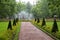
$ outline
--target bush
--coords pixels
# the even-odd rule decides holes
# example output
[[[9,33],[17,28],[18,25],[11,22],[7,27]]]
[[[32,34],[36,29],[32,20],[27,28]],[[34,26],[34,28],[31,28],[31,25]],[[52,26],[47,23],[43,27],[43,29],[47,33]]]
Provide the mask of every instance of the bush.
[[[43,18],[42,25],[42,26],[46,25],[45,18]]]
[[[55,32],[55,34],[58,30],[58,26],[56,20],[57,19],[54,19],[53,28],[52,27],[52,32]]]
[[[36,19],[35,17],[35,21],[36,23]]]
[[[16,26],[16,20],[14,18],[13,25],[14,26]]]
[[[37,19],[37,23],[41,22],[40,21],[38,17]]]
[[[55,35],[56,37],[60,39],[60,32],[56,32]]]
[[[8,26],[7,30],[8,29],[12,30],[12,28],[11,21],[10,19]]]
[[[16,24],[18,22],[18,18],[16,18]]]

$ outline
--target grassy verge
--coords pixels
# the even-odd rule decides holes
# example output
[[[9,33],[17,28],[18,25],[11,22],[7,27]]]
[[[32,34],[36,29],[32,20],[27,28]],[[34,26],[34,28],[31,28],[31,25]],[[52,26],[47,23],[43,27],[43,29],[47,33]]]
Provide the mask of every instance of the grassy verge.
[[[0,22],[0,40],[17,40],[18,38],[18,34],[20,30],[20,22],[18,22],[16,26],[12,26],[13,30],[7,30],[8,24],[8,22]]]
[[[33,24],[39,29],[41,30],[50,36],[56,40],[59,40],[60,38],[60,33],[59,35],[60,31],[60,27],[59,26],[60,26],[60,22],[57,22],[58,24],[59,32],[55,33],[52,33],[51,31],[53,23],[54,22],[48,21],[50,22],[46,22],[46,26],[42,27],[41,26],[42,22],[40,20],[40,23],[38,23],[33,20],[32,23]]]
[[[15,36],[14,40],[18,40],[20,29],[21,22],[20,21],[18,25],[17,23],[17,27]]]

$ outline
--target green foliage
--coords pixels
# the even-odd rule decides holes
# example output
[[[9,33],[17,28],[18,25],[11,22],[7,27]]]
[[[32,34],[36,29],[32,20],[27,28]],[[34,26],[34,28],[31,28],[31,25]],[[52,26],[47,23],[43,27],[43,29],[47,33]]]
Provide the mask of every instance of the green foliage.
[[[31,12],[32,5],[31,5],[29,1],[26,5],[26,9],[28,13],[32,13]]]
[[[22,12],[21,11],[26,9],[26,5],[23,3],[19,2],[18,4],[17,2],[16,9],[17,7],[16,12],[18,13]]]
[[[14,40],[20,40],[18,39],[19,37],[20,27],[21,23],[22,22],[18,22],[16,26],[17,26],[15,36]]]
[[[0,5],[0,13],[1,17],[3,17],[4,18],[8,16],[9,17],[13,16],[13,15],[15,12],[16,3],[15,0],[5,0],[7,1],[1,0]]]
[[[55,18],[54,20],[54,24],[53,25],[52,32],[55,32],[55,34],[58,30],[58,26]]]
[[[60,5],[60,0],[48,0],[49,12],[50,16],[54,16],[55,13],[60,19],[59,15],[60,13],[60,11],[59,13],[60,9],[59,10],[60,6],[59,3]]]
[[[0,18],[8,18],[6,17],[11,18],[15,15],[13,14],[15,14],[20,12],[25,9],[25,4],[21,3],[22,2],[16,3],[16,0],[4,0],[6,1],[2,0],[0,2]]]
[[[49,14],[48,11],[49,13],[48,9],[48,5],[47,0],[40,0],[42,1],[39,0],[36,5],[33,6],[32,11],[33,14],[35,18],[40,18],[45,16],[46,18]]]
[[[60,32],[58,32],[54,33],[57,35],[54,36],[58,36],[56,37],[60,39]]]
[[[38,0],[36,6],[35,4],[32,8],[32,12],[35,18],[38,17],[40,18],[43,17],[49,18],[53,18],[54,15],[58,15],[56,16],[60,18],[60,7],[59,3],[60,5],[60,0],[40,0],[42,1]]]

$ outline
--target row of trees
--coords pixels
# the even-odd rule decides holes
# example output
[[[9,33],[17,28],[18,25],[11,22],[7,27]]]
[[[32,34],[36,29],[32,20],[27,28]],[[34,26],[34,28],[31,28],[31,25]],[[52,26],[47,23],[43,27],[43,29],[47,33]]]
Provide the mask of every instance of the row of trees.
[[[0,17],[4,17],[4,18],[8,16],[10,17],[16,12],[15,8],[16,10],[16,4],[15,0],[0,0]]]
[[[60,5],[60,0],[38,0],[36,4],[36,5],[33,6],[32,11],[32,12],[34,16],[35,20],[43,17],[49,18],[53,18],[55,14],[56,16],[56,17],[60,18],[60,7],[59,3]]]
[[[22,10],[24,9],[24,4],[20,2],[18,3],[17,4],[16,0],[0,0],[0,18],[4,18],[9,17],[10,18],[14,17],[14,14],[18,13]]]
[[[60,0],[48,0],[49,12],[50,16],[51,14],[53,18],[53,15],[57,15],[58,18],[60,18]]]

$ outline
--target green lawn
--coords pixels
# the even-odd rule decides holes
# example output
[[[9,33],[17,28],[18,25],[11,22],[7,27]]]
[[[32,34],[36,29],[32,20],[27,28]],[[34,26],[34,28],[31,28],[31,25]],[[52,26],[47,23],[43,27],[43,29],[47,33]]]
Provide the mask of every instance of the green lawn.
[[[8,26],[8,22],[0,22],[0,36],[6,31]]]
[[[50,27],[52,30],[53,22],[46,22],[46,24],[47,26],[45,27]],[[60,22],[57,22],[58,28],[60,33]]]
[[[18,38],[18,34],[20,31],[20,23],[22,22],[18,22],[16,26],[12,26],[13,30],[7,30],[8,24],[8,22],[0,22],[0,40],[12,40],[12,36],[14,40],[17,40]],[[14,33],[14,37],[13,35]]]
[[[18,40],[20,29],[21,23],[20,21],[17,25],[16,34],[14,40]]]

